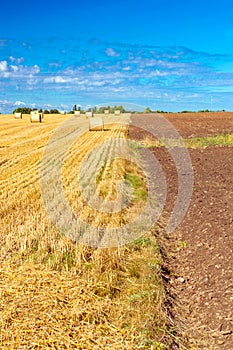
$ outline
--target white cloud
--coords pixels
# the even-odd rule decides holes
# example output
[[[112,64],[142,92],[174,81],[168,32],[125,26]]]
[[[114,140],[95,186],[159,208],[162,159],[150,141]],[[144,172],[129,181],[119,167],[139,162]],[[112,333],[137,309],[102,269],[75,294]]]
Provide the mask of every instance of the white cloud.
[[[0,104],[4,105],[11,104],[10,101],[9,101],[5,99],[6,100],[0,100]]]
[[[40,69],[38,65],[34,65],[32,69],[32,73],[37,74],[40,72]]]
[[[156,77],[156,76],[160,77],[164,77],[169,75],[173,73],[170,73],[157,70],[153,71],[148,74],[148,77]]]
[[[31,50],[32,46],[31,45],[26,43],[27,42],[23,42],[22,45],[23,46],[30,50]]]
[[[142,59],[141,62],[142,60],[142,65],[148,67],[153,67],[157,65],[157,60],[151,59]]]
[[[10,66],[14,72],[17,72],[19,69],[17,66],[13,65]]]
[[[8,66],[7,61],[3,60],[5,61],[0,61],[0,72],[6,72],[8,68]]]
[[[24,60],[24,58],[22,57],[16,58],[12,56],[10,56],[9,59],[12,63],[17,63],[18,64],[23,62]]]
[[[115,50],[111,48],[107,48],[105,51],[107,55],[107,56],[112,57],[116,57],[120,56]]]
[[[131,67],[129,66],[125,66],[127,67],[123,67],[122,70],[126,71],[130,71],[131,69]]]
[[[44,81],[46,83],[68,83],[74,80],[72,79],[74,78],[69,77],[65,77],[65,78],[61,76],[52,76],[54,77],[45,78]]]
[[[15,65],[17,64],[12,65],[8,65],[7,61],[3,60],[5,61],[0,61],[0,78],[8,78],[12,80],[19,79],[23,79],[23,80],[34,77],[35,74],[36,76],[39,72],[40,74],[40,69],[38,65],[31,66]]]
[[[17,101],[12,105],[15,106],[25,106],[27,105],[23,102],[21,101]]]
[[[54,67],[55,68],[59,68],[60,64],[60,63],[55,62],[52,62],[48,63],[48,66],[52,68]]]

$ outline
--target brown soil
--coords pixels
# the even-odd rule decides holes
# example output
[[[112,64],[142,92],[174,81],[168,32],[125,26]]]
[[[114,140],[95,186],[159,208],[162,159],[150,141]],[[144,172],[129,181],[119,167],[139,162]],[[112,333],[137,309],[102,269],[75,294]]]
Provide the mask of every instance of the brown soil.
[[[182,328],[189,341],[188,349],[219,349],[228,350],[233,349],[233,263],[232,255],[233,251],[233,241],[232,237],[233,223],[233,147],[211,147],[204,149],[189,149],[194,175],[194,185],[192,197],[188,211],[183,221],[170,238],[174,242],[169,258],[169,268],[171,273],[169,279],[169,289],[175,300],[174,306],[174,320],[177,326]],[[183,137],[216,135],[222,132],[233,132],[233,114],[227,113],[200,113],[198,114],[180,114],[164,115],[176,128]],[[166,149],[162,148],[152,148],[153,153],[160,162],[166,176],[168,190],[166,205],[164,209],[163,218],[167,218],[173,207],[177,192],[177,175],[174,163]],[[145,132],[132,126],[129,133],[132,139],[141,139],[145,137]],[[137,116],[133,118],[146,118],[148,125],[156,115]]]
[[[222,132],[227,132],[225,133],[233,132],[233,113],[229,112],[210,112],[206,113],[182,113],[164,114],[163,116],[171,122],[179,132],[181,136],[185,138],[188,137],[192,137],[197,136],[201,137],[206,136],[216,135]]]

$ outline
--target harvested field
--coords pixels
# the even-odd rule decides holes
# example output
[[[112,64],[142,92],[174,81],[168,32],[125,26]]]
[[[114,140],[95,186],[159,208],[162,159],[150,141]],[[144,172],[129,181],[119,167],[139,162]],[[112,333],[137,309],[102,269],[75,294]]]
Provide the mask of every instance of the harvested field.
[[[47,214],[42,198],[39,180],[42,156],[50,138],[67,117],[56,115],[45,116],[43,123],[30,124],[29,115],[18,121],[11,116],[0,115],[0,241],[1,245],[0,262],[0,345],[2,349],[106,349],[150,349],[175,348],[179,341],[165,305],[167,297],[162,278],[163,259],[157,241],[157,227],[145,235],[122,247],[100,249],[86,246],[73,241],[53,225]],[[128,130],[128,116],[121,116],[122,123],[114,123],[114,118],[108,117],[110,122],[106,130],[86,132],[73,144],[65,158],[62,174],[64,191],[72,209],[93,225],[100,226],[113,221],[103,215],[93,215],[89,208],[85,208],[76,184],[77,172],[81,161],[90,148],[96,147],[105,140],[110,140],[110,147],[105,153],[111,155],[110,149],[114,144],[126,137]],[[122,162],[114,161],[100,171],[97,177],[100,195],[105,198],[115,199],[116,191],[116,183],[126,175],[128,181],[136,178],[133,204],[123,218],[118,212],[115,221],[127,220],[138,211],[144,200],[143,183],[140,172],[134,173],[134,167]],[[80,130],[88,129],[88,121],[85,117],[71,118],[69,123],[78,123]],[[52,160],[56,161],[56,151]]]
[[[194,349],[217,350],[221,349],[228,350],[233,348],[233,316],[232,311],[233,289],[233,261],[232,257],[233,249],[232,233],[233,229],[233,144],[232,140],[233,126],[233,113],[204,113],[192,114],[168,114],[164,115],[177,129],[189,146],[190,139],[193,139],[192,147],[189,148],[194,174],[194,185],[192,198],[185,218],[177,230],[170,235],[170,256],[168,266],[170,272],[167,276],[170,292],[175,297],[174,310],[176,324],[180,324],[184,334],[189,340],[188,349]],[[131,128],[130,133],[131,137],[140,140],[142,147],[149,147],[163,167],[167,180],[167,199],[162,219],[167,220],[174,205],[178,189],[178,183],[176,167],[169,153],[163,145],[142,130]],[[155,115],[144,115],[145,123],[150,124]],[[228,139],[228,146],[225,146],[225,137],[221,138],[224,133]],[[213,141],[208,145],[210,135]],[[134,116],[134,118],[142,118],[142,116]]]

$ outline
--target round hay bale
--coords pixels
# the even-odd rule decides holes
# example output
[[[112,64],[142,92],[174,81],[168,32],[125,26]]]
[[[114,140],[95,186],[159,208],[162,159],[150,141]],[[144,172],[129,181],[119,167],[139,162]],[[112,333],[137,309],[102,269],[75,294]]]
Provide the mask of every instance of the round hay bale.
[[[14,113],[14,118],[17,119],[22,119],[22,113],[20,112],[16,113]]]
[[[104,130],[104,123],[102,118],[100,117],[94,117],[89,120],[89,131],[91,131]]]
[[[86,113],[86,117],[93,117],[93,112],[91,111],[87,111]]]
[[[30,120],[32,122],[40,122],[41,124],[43,117],[43,113],[38,113],[40,112],[33,111],[33,114],[31,111]]]

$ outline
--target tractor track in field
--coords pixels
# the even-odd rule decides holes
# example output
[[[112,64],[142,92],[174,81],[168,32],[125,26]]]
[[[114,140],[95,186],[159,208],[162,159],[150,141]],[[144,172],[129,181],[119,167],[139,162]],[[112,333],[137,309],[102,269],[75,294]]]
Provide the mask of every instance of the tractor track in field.
[[[170,250],[168,260],[169,276],[167,276],[169,293],[173,296],[173,316],[175,324],[181,329],[182,336],[188,339],[189,345],[188,349],[223,350],[233,349],[233,208],[233,147],[210,147],[203,149],[189,149],[194,175],[194,185],[192,197],[188,211],[182,223],[169,237]],[[233,114],[227,113],[207,113],[205,114],[178,114],[164,115],[176,128],[183,137],[201,137],[233,131]],[[150,149],[162,166],[167,180],[167,199],[163,214],[163,220],[167,219],[171,213],[177,194],[177,172],[170,155],[164,147]],[[132,127],[128,134],[134,139],[142,140],[148,135],[143,131]],[[134,118],[148,118],[148,125],[153,115],[135,116]]]

